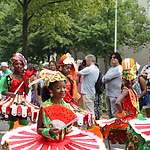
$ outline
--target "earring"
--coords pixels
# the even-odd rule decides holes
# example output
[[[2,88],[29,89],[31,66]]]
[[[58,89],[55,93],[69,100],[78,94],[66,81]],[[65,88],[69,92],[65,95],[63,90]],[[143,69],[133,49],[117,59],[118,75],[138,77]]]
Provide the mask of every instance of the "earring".
[[[62,66],[60,66],[59,69],[59,71],[62,71]]]
[[[52,90],[48,91],[50,92],[50,97],[51,97],[55,96],[53,95],[53,91]]]

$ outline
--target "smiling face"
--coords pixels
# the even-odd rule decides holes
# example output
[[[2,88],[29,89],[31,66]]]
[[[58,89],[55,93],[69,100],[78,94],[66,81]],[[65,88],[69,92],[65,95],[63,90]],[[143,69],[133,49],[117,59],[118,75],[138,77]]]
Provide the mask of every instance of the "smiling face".
[[[14,71],[20,72],[23,71],[24,65],[22,61],[21,60],[17,60],[13,63]]]
[[[49,67],[50,70],[55,71],[56,71],[56,66],[54,62],[50,62]]]
[[[56,98],[60,99],[65,97],[66,93],[66,82],[64,81],[59,81],[54,83],[53,82],[51,89],[53,92],[53,97]]]

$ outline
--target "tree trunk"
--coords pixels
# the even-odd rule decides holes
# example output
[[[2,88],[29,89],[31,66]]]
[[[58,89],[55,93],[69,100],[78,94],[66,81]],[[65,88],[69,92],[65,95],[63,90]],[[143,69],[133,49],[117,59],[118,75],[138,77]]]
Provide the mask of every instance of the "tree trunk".
[[[23,28],[22,32],[23,42],[22,49],[22,53],[25,57],[26,58],[27,58],[27,54],[28,40],[28,16],[27,12],[28,6],[28,1],[26,0],[24,0],[23,5],[23,25],[22,23]]]

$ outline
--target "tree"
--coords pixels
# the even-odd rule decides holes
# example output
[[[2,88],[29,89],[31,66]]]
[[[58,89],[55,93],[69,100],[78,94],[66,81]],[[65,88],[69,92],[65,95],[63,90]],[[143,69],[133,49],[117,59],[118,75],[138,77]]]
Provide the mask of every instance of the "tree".
[[[97,56],[97,57],[101,57],[104,58],[104,61],[107,67],[107,65],[109,56],[114,50],[114,31],[115,18],[114,20],[115,12],[115,1],[109,0],[106,1],[104,0],[102,2],[101,0],[101,5],[99,8],[95,6],[95,3],[89,7],[90,11],[86,14],[84,14],[78,22],[78,24],[76,28],[77,36],[76,35],[78,45],[82,45],[80,49],[84,50],[86,52],[91,53]],[[150,41],[150,37],[149,35],[150,31],[149,26],[150,22],[149,21],[146,17],[146,13],[144,8],[139,6],[136,0],[128,0],[124,1],[118,0],[118,34],[117,32],[118,39],[117,43],[118,49],[124,46],[127,46],[134,47],[137,52],[138,48],[138,47],[146,44]],[[92,9],[90,7],[95,7],[97,10]]]

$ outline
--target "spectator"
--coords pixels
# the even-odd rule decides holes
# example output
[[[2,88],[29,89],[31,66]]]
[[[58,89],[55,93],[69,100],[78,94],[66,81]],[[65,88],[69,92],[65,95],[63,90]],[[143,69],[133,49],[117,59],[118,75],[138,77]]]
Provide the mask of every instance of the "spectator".
[[[133,88],[137,93],[139,100],[139,104],[140,112],[145,104],[145,98],[146,94],[145,96],[146,92],[148,95],[147,90],[147,88],[146,81],[143,77],[142,75],[138,75],[138,71],[137,73],[136,82],[133,86]]]
[[[52,60],[49,62],[49,69],[53,71],[57,71],[58,69],[58,67],[56,61]]]
[[[7,75],[12,73],[12,72],[9,68],[8,70],[8,66],[7,62],[3,62],[1,63],[2,77],[6,77]]]
[[[142,107],[144,108],[142,109],[145,109],[147,119],[148,118],[150,118],[150,64],[146,65],[145,65],[142,70],[141,73],[141,74],[146,80],[147,87],[148,89],[147,90],[149,94],[149,101],[147,105]],[[150,60],[150,53],[149,55],[149,62]]]
[[[93,55],[90,54],[85,57],[87,67],[85,67],[85,68],[76,74],[84,76],[81,88],[81,92],[83,95],[83,100],[85,109],[92,112],[93,116],[95,117],[94,109],[94,105],[95,95],[96,94],[95,89],[95,84],[98,78],[99,72],[99,70],[97,66],[95,65],[96,59],[94,55]]]
[[[78,76],[76,80],[77,82],[77,89],[79,93],[81,96],[79,100],[78,101],[78,105],[81,106],[79,105],[83,106],[83,97],[81,91],[81,87],[83,79],[83,76]],[[86,62],[84,59],[83,61],[79,60],[77,62],[78,67],[77,65],[77,70],[80,71],[86,67]]]
[[[113,118],[115,116],[113,115],[116,111],[116,107],[115,103],[118,96],[120,95],[121,91],[120,89],[122,84],[122,79],[121,77],[122,73],[122,69],[121,62],[122,64],[122,59],[119,53],[113,53],[111,54],[109,59],[112,65],[112,66],[107,72],[102,79],[102,82],[105,83],[106,93],[106,102],[107,112],[109,116],[109,118]]]

